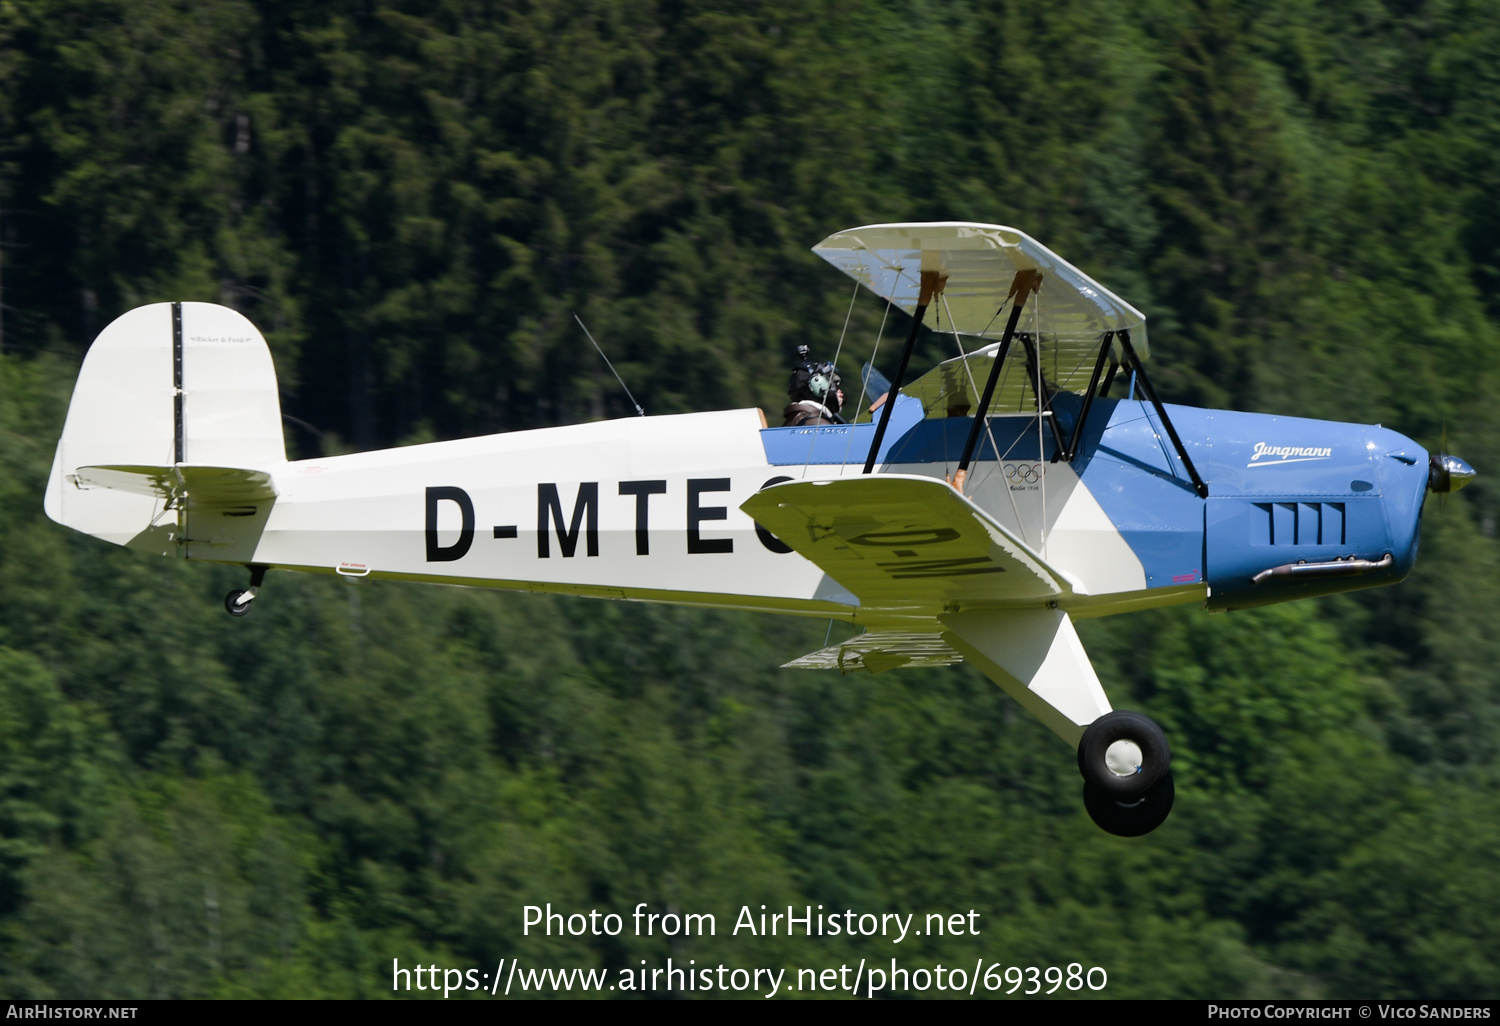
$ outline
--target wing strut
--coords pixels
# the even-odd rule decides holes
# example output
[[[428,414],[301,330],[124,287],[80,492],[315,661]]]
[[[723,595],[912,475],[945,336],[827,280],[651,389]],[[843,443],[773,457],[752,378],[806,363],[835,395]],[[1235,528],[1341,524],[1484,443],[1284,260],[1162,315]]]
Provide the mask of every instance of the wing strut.
[[[1139,380],[1168,433],[1194,485],[1194,489],[1200,498],[1208,498],[1208,487],[1199,475],[1163,406],[1156,394],[1142,365],[1131,344],[1128,330],[1122,329],[1116,333],[1127,359],[1133,367]]]
[[[1032,269],[1023,269],[1016,272],[1008,298],[1014,297],[1014,303],[973,421],[958,468],[951,483],[961,492],[975,448],[1020,316],[1027,298],[1040,287],[1043,276],[1039,271]]]
[[[920,293],[909,335],[904,347],[895,377],[891,384],[863,471],[867,475],[871,473],[899,393],[919,329],[928,306],[934,295],[941,295],[948,277],[936,271],[922,270],[920,274]]]
[[[1111,358],[1110,366],[1102,385],[1098,392],[1100,398],[1107,396],[1112,385],[1121,367],[1121,363]]]
[[[1028,367],[1033,377],[1033,387],[1036,393],[1039,419],[1051,410],[1052,397],[1044,377],[1040,361],[1039,348],[1039,336],[1035,341],[1029,333],[1023,332],[1020,336],[1027,353]],[[1053,462],[1066,446],[1054,410],[1053,415],[1048,421],[1056,447]]]
[[[1100,352],[1078,418],[1071,435],[1065,455],[1059,454],[1065,461],[1071,463],[1075,458],[1082,439],[1085,425],[1096,394],[1102,394],[1097,387],[1107,358],[1109,358],[1115,331],[1106,331],[1101,341]],[[1116,367],[1112,366],[1109,377],[1106,381],[1104,392],[1108,390],[1109,384],[1113,378]]]

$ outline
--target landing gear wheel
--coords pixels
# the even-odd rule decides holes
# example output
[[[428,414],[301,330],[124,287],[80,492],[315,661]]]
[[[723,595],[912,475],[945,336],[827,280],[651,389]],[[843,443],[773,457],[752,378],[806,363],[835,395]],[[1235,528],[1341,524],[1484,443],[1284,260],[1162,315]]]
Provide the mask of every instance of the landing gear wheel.
[[[242,617],[247,615],[251,607],[251,601],[254,597],[254,592],[248,589],[230,591],[225,598],[224,604],[227,611],[231,616]]]
[[[1133,837],[1145,835],[1160,826],[1168,816],[1175,800],[1175,788],[1172,775],[1167,772],[1152,789],[1130,802],[1123,802],[1103,794],[1091,784],[1084,784],[1083,794],[1085,808],[1094,823],[1109,834],[1122,837]]]
[[[252,603],[263,584],[269,565],[248,564],[246,568],[250,570],[250,588],[230,591],[225,598],[224,605],[229,614],[236,617],[243,617],[248,614]]]
[[[1157,724],[1144,714],[1116,710],[1098,718],[1085,731],[1078,746],[1078,765],[1085,782],[1104,796],[1118,802],[1130,802],[1144,795],[1169,774],[1170,749],[1165,735]]]

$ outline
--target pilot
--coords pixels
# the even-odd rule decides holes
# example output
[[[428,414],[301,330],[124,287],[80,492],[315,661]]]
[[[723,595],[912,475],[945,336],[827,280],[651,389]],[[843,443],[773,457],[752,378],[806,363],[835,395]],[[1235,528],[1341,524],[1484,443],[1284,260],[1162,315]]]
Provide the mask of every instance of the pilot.
[[[815,363],[808,359],[808,346],[799,346],[797,352],[800,362],[793,371],[787,388],[791,401],[784,409],[784,426],[815,426],[847,423],[839,414],[844,398],[840,386],[840,378],[832,363]]]

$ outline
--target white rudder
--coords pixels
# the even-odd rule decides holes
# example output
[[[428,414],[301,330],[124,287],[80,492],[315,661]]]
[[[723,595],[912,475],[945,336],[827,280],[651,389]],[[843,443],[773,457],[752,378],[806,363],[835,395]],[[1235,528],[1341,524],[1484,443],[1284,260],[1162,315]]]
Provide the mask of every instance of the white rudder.
[[[276,377],[268,347],[257,329],[242,314],[222,306],[192,302],[152,304],[123,314],[102,331],[87,354],[77,381],[47,487],[44,509],[52,520],[111,542],[156,553],[236,560],[244,546],[239,536],[257,534],[275,497],[270,473],[286,460]],[[183,542],[185,516],[170,511],[173,504],[192,510],[214,508],[215,524],[204,524],[199,552]]]

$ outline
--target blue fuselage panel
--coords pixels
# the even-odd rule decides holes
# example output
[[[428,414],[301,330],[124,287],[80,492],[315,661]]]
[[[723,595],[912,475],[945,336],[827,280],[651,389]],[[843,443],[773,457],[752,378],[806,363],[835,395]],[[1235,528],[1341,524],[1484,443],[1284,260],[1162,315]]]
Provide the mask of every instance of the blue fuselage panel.
[[[864,464],[876,431],[875,422],[855,425],[765,428],[761,434],[768,461],[773,466],[833,465]],[[877,465],[890,462],[886,457],[892,447],[917,426],[924,423],[922,402],[912,397],[899,396],[891,413],[891,419],[877,459]]]
[[[1168,405],[1168,413],[1210,495],[1201,499],[1156,412],[1147,402],[1099,399],[1093,404],[1073,468],[1142,563],[1149,588],[1207,582],[1211,608],[1236,608],[1391,583],[1405,577],[1414,562],[1427,479],[1427,453],[1408,438],[1383,427]],[[924,419],[918,401],[901,397],[878,459],[879,464],[958,463],[972,422],[967,418]],[[768,458],[775,465],[862,464],[874,434],[873,424],[841,427],[768,429],[762,433]],[[983,435],[975,460],[1050,460],[1057,450],[1049,429],[1039,434],[1035,417],[996,417]],[[1354,577],[1274,578],[1254,586],[1251,577],[1275,566],[1352,557],[1377,561],[1388,553],[1394,558],[1390,568]],[[1062,436],[1069,438],[1079,407],[1079,397],[1062,393],[1055,399]]]

